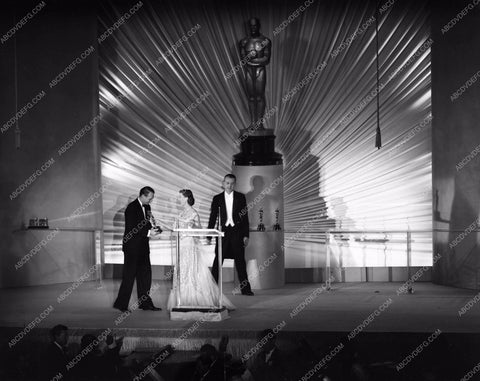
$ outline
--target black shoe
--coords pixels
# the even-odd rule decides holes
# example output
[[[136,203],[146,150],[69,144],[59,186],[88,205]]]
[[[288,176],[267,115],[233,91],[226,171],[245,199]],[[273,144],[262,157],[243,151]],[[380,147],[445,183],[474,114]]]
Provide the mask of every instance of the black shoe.
[[[131,313],[132,311],[127,308],[125,308],[114,306],[114,308],[124,313],[125,312],[127,312]]]
[[[242,291],[242,295],[254,296],[254,293],[250,290],[248,291]]]
[[[162,309],[158,307],[156,307],[153,305],[148,305],[150,306],[146,306],[138,307],[143,310],[159,311]]]

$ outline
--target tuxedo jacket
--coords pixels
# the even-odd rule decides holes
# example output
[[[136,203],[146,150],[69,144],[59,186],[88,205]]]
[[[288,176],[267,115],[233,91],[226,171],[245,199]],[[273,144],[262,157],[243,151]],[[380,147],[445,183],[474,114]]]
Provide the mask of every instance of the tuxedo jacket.
[[[297,375],[291,372],[295,373],[296,369],[290,369],[285,365],[289,363],[289,361],[285,355],[276,348],[275,348],[268,361],[266,361],[266,355],[265,351],[262,351],[255,357],[250,370],[255,380],[270,381],[284,381],[292,379],[298,379]]]
[[[232,218],[236,229],[238,229],[241,233],[242,237],[249,237],[249,225],[247,205],[245,195],[234,190],[232,214]],[[220,208],[220,218],[223,232],[225,229],[225,224],[227,220],[227,213],[224,192],[215,195],[212,201],[208,228],[211,229],[215,228],[219,210]]]
[[[125,211],[125,229],[122,244],[123,251],[137,249],[140,245],[143,239],[147,237],[149,231],[152,227],[146,216],[151,209],[149,204],[145,208],[145,215],[144,215],[142,206],[137,198],[128,205]]]
[[[66,354],[56,344],[52,342],[48,346],[43,356],[43,369],[42,380],[52,380],[60,371],[63,375],[62,380],[70,380],[70,373],[67,369],[68,359]]]

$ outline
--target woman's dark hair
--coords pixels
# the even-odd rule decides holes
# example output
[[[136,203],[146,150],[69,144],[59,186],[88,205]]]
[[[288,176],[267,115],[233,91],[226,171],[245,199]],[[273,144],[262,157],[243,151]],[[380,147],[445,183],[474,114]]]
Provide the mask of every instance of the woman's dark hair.
[[[191,191],[192,190],[187,189],[183,189],[179,191],[183,196],[188,198],[188,200],[187,201],[190,206],[193,206],[195,202],[195,200]]]

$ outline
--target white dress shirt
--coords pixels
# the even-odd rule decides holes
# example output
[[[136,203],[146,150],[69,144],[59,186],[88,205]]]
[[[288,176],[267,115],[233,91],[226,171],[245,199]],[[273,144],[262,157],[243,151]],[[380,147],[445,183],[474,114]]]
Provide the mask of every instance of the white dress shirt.
[[[66,355],[65,352],[64,348],[58,343],[56,341],[52,342],[61,350],[62,354]]]
[[[141,206],[142,212],[143,210],[144,218],[146,218],[145,209],[142,203],[138,197],[137,199]]]
[[[235,225],[233,221],[233,201],[234,193],[233,191],[229,194],[226,192],[224,192],[225,201],[227,214],[227,220],[225,224],[225,226],[231,226],[233,227]]]
[[[269,363],[268,362],[273,354],[273,353],[275,349],[275,347],[267,353],[266,354],[265,359],[265,363]]]
[[[147,219],[145,209],[142,203],[138,197],[137,199],[141,206],[142,212],[143,210],[144,218]],[[150,237],[151,234],[150,229],[147,233],[147,237]]]

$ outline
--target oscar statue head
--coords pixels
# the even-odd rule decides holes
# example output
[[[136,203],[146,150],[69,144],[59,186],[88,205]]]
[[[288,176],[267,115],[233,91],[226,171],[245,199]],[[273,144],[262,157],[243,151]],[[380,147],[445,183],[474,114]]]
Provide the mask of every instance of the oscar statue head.
[[[259,36],[260,28],[260,23],[259,19],[254,17],[254,18],[249,19],[248,23],[250,34],[252,37],[256,37]]]

